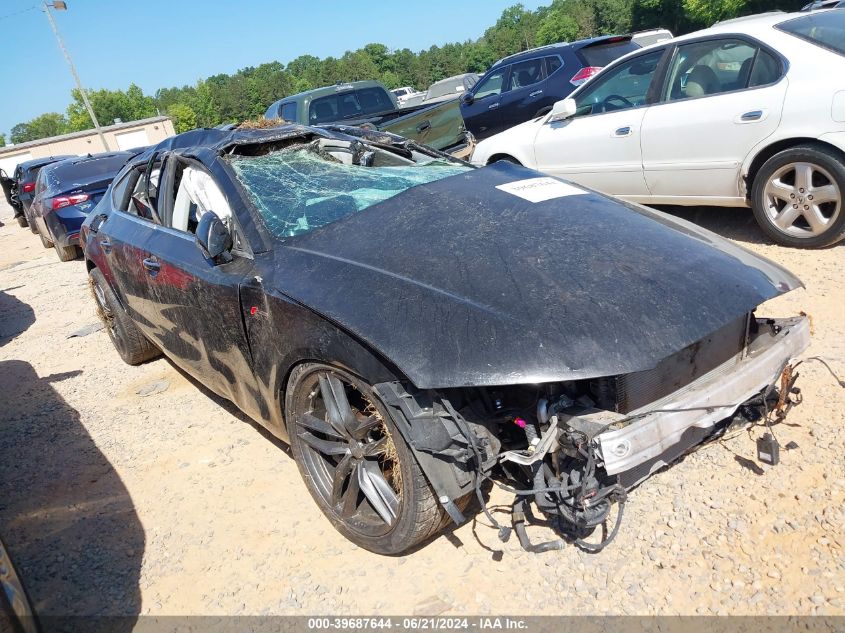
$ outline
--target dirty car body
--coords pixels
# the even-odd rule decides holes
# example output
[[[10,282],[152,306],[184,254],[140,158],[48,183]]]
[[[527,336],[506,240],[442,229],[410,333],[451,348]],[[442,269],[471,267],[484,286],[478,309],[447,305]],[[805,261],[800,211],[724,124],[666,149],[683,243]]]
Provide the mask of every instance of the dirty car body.
[[[755,316],[759,304],[801,285],[789,271],[692,224],[503,162],[479,169],[399,137],[352,128],[291,126],[262,130],[200,130],[173,137],[129,162],[83,227],[86,260],[91,275],[100,275],[143,336],[207,387],[229,399],[291,445],[317,504],[344,535],[376,552],[399,553],[437,530],[396,533],[419,497],[396,482],[397,460],[412,458],[442,512],[460,523],[465,500],[488,475],[508,479],[544,511],[583,531],[607,521],[612,502],[656,470],[734,422],[751,420],[777,405],[783,372],[809,342],[805,318],[768,319]],[[356,420],[370,431],[344,444],[338,426]],[[192,208],[180,190],[189,181],[203,191]],[[388,458],[379,450],[387,441],[407,447]],[[301,393],[302,374],[320,370]],[[371,433],[375,418],[386,425],[383,434]]]

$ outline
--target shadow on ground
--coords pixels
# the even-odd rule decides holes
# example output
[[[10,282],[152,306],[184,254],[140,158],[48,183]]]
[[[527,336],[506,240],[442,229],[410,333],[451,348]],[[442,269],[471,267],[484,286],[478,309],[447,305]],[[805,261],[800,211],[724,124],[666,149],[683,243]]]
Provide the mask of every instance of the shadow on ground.
[[[657,206],[654,208],[677,217],[694,223],[723,237],[742,242],[756,244],[771,244],[756,222],[750,208],[713,207],[698,206],[694,207],[670,206]]]
[[[110,631],[131,631],[141,607],[139,580],[145,542],[144,531],[126,487],[81,423],[79,415],[52,386],[56,383],[77,376],[81,370],[40,377],[30,363],[19,360],[0,360],[0,529],[46,631],[97,628],[95,621],[68,621],[66,616],[118,615],[129,616],[108,621]],[[0,331],[3,344],[27,328],[33,320],[31,307],[0,292]]]

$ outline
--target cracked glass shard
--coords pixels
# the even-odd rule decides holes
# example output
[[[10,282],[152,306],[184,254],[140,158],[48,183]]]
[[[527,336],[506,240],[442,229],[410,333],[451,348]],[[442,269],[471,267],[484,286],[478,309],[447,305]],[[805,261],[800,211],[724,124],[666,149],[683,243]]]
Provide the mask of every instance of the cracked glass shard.
[[[260,156],[232,156],[228,158],[237,177],[248,192],[270,231],[278,237],[297,236],[327,225],[399,194],[413,187],[472,170],[470,165],[421,155],[419,163],[380,149],[354,143],[344,147],[332,148],[298,145]]]

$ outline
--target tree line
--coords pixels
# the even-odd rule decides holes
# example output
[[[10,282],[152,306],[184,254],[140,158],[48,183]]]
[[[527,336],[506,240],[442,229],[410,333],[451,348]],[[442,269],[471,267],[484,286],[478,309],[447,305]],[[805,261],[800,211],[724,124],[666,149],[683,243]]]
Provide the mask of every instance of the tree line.
[[[194,84],[160,89],[150,97],[133,83],[125,91],[104,89],[89,91],[89,97],[100,125],[110,125],[117,120],[128,121],[166,114],[172,118],[177,132],[259,117],[274,100],[312,88],[353,80],[378,79],[390,88],[408,85],[424,90],[432,83],[446,77],[467,72],[482,73],[498,59],[536,46],[606,34],[622,33],[663,27],[678,35],[706,27],[719,20],[776,9],[795,10],[803,4],[803,0],[555,0],[532,12],[519,3],[504,10],[498,20],[477,39],[431,47],[416,53],[407,48],[391,50],[381,43],[372,43],[338,57],[299,56],[285,65],[277,61],[241,69],[231,75],[223,73],[199,80]],[[18,143],[93,127],[78,90],[73,90],[66,113],[46,113],[12,127],[9,140]],[[0,147],[6,138],[0,134]]]

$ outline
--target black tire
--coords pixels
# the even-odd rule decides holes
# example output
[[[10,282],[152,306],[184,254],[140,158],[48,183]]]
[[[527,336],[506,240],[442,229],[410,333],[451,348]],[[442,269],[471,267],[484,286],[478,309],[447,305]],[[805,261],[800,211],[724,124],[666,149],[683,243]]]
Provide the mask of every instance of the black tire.
[[[751,201],[755,219],[765,234],[777,243],[787,246],[801,248],[820,248],[832,245],[845,238],[845,165],[840,155],[823,146],[801,145],[781,151],[765,162],[754,178]]]
[[[53,247],[54,244],[51,240],[44,236],[40,229],[37,229],[37,233],[41,241],[43,247],[48,249]]]
[[[38,230],[36,225],[30,213],[25,209],[23,211],[29,225],[30,231],[34,234],[38,234]]]
[[[137,365],[160,355],[160,351],[143,335],[118,301],[112,290],[99,270],[95,268],[89,272],[89,282],[97,307],[98,315],[103,322],[111,340],[123,361],[130,365]]]
[[[26,217],[23,214],[18,216],[17,215],[16,219],[18,223],[21,228],[26,228],[29,224]]]
[[[72,261],[81,256],[81,250],[77,246],[73,245],[64,247],[54,244],[59,260],[63,262]]]
[[[322,511],[337,530],[355,544],[378,554],[393,555],[401,553],[435,534],[442,526],[444,513],[418,463],[382,404],[369,386],[351,373],[324,364],[306,363],[296,367],[291,374],[285,396],[285,409],[291,448],[307,488]],[[338,413],[333,417],[329,412],[333,408]],[[384,452],[374,452],[379,445]],[[347,411],[345,418],[339,411]],[[331,455],[321,450],[334,451]]]
[[[505,162],[517,165],[522,166],[522,163],[513,157],[506,155],[498,157],[495,161],[491,160],[488,164],[492,164],[496,162]]]

